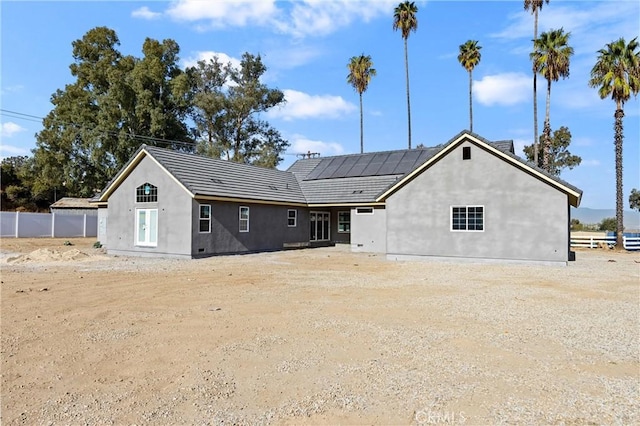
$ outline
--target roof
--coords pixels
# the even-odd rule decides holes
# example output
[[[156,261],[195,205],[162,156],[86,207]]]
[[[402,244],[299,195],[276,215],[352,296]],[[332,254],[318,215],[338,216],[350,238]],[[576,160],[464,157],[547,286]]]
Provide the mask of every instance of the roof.
[[[57,209],[97,209],[97,206],[90,203],[91,198],[83,198],[63,197],[51,205],[50,208]]]
[[[430,148],[410,149],[297,160],[287,171],[270,169],[143,145],[94,202],[106,202],[109,196],[131,172],[144,157],[149,157],[171,176],[194,198],[203,198],[239,201],[243,200],[273,204],[278,203],[310,205],[326,205],[339,206],[384,203],[386,198],[401,188],[461,143],[470,142],[567,194],[572,205],[578,207],[583,191],[514,155],[514,146],[512,141],[491,142],[469,131],[463,131],[444,144]]]
[[[274,203],[306,204],[306,200],[298,182],[294,175],[289,172],[243,164],[160,148],[143,145],[130,161],[107,186],[100,196],[99,201],[106,201],[109,196],[144,157],[150,157],[171,176],[194,198],[212,198],[259,201]]]

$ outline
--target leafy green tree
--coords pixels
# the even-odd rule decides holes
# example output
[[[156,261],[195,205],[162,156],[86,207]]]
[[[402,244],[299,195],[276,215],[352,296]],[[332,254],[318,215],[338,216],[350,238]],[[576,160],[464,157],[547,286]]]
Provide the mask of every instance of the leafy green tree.
[[[640,211],[640,190],[639,192],[636,188],[632,189],[630,194],[629,199],[630,208],[636,210]]]
[[[542,138],[543,168],[550,172],[550,152],[551,138],[550,115],[550,105],[551,87],[552,81],[558,81],[560,77],[565,78],[569,76],[570,57],[573,55],[573,48],[567,44],[571,33],[565,33],[563,29],[544,31],[534,42],[534,50],[530,55],[533,62],[535,71],[545,77],[547,81],[546,112]]]
[[[568,147],[571,141],[571,133],[567,127],[563,126],[553,132],[553,136],[549,145],[549,162],[548,171],[555,176],[559,176],[564,168],[572,169],[581,163],[581,157],[572,154],[568,151]],[[535,147],[533,144],[524,147],[525,156],[530,163],[535,161],[534,151]],[[540,143],[537,148],[540,149],[541,145]],[[538,156],[538,162],[542,157]],[[542,166],[539,162],[537,167]]]
[[[260,119],[260,114],[284,103],[285,99],[282,91],[268,87],[259,80],[267,70],[259,55],[244,53],[238,69],[230,64],[222,64],[217,57],[207,61],[199,61],[196,66],[188,69],[194,94],[192,118],[196,125],[197,151],[202,154],[238,162],[274,168],[282,161],[282,154],[290,144],[269,123]]]
[[[394,15],[393,30],[400,30],[404,41],[405,64],[406,80],[406,91],[408,115],[408,149],[411,149],[411,123],[410,100],[409,78],[408,57],[408,45],[407,41],[411,32],[416,32],[418,25],[417,15],[418,9],[414,2],[406,0],[394,8]]]
[[[617,221],[615,217],[610,217],[612,218],[604,218],[598,225],[598,230],[601,231],[616,231],[617,227]],[[622,235],[622,231],[620,231],[620,235]]]
[[[179,46],[172,39],[159,42],[149,38],[143,43],[143,59],[123,55],[118,51],[119,39],[114,31],[105,27],[97,27],[88,31],[83,38],[72,43],[74,63],[69,67],[76,81],[55,92],[51,99],[54,109],[43,119],[43,130],[36,135],[33,169],[35,176],[33,190],[37,194],[48,193],[51,189],[65,187],[69,195],[87,197],[101,189],[129,159],[142,143],[153,145],[166,144],[161,139],[190,142],[189,130],[184,121],[190,107],[187,76],[177,67]]]
[[[534,163],[538,164],[538,133],[537,101],[537,72],[534,64],[533,71],[533,101],[534,139],[533,143],[535,146],[534,150],[535,154]],[[539,12],[543,7],[544,3],[549,3],[549,0],[524,0],[524,9],[531,12],[534,16],[534,35],[533,39],[534,43],[534,51],[535,49],[535,41],[538,37],[538,24]]]
[[[367,89],[372,77],[376,75],[376,71],[373,67],[373,64],[370,56],[362,54],[363,55],[351,57],[347,66],[349,70],[347,81],[359,94],[360,112],[360,143],[361,153],[364,153],[363,124],[363,114],[362,95]]]
[[[619,248],[623,247],[622,235],[623,231],[623,186],[622,175],[623,143],[624,133],[623,129],[624,103],[629,100],[631,94],[637,95],[640,90],[640,53],[638,49],[639,45],[636,37],[627,44],[623,38],[608,44],[605,48],[598,51],[598,59],[591,71],[591,77],[589,81],[589,87],[598,88],[598,95],[603,99],[609,96],[616,104],[616,109],[614,114],[615,122],[614,128],[615,132],[614,144],[615,148],[616,198],[617,241],[616,246]]]
[[[473,133],[473,120],[472,97],[472,73],[474,69],[479,63],[481,59],[481,55],[480,50],[482,47],[478,45],[478,41],[473,40],[469,40],[459,47],[459,51],[458,60],[464,69],[465,68],[469,74],[469,108],[470,130]]]

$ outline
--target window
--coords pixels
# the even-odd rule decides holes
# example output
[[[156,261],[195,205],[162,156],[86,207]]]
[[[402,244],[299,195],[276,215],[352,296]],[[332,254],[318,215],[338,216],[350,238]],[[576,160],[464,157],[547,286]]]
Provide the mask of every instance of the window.
[[[462,154],[462,156],[463,160],[470,160],[471,158],[471,147],[463,147]]]
[[[484,231],[484,206],[451,206],[451,230],[456,231]]]
[[[297,210],[295,209],[289,209],[287,215],[287,219],[288,227],[296,227],[297,223]]]
[[[239,209],[239,231],[242,232],[249,232],[249,207],[241,206]]]
[[[140,203],[151,202],[157,202],[157,187],[148,183],[146,183],[136,188],[136,202]]]
[[[339,211],[338,214],[338,233],[350,233],[350,211]]]
[[[158,209],[136,209],[136,245],[141,246],[157,246],[158,218]]]
[[[374,211],[373,207],[365,207],[361,208],[357,208],[356,210],[356,214],[373,214],[374,212]]]
[[[211,205],[200,205],[199,212],[199,233],[211,233]]]

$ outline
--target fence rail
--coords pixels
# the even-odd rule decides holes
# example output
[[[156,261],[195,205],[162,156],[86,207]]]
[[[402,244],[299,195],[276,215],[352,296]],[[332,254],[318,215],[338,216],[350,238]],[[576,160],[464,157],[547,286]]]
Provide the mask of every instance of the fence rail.
[[[597,248],[604,244],[612,248],[616,245],[616,236],[571,236],[571,247],[593,248]],[[633,237],[623,236],[623,247],[627,250],[640,250],[640,237]]]
[[[97,216],[93,215],[68,215],[57,213],[0,212],[0,237],[4,238],[11,237],[17,238],[22,237],[93,237],[97,236]]]

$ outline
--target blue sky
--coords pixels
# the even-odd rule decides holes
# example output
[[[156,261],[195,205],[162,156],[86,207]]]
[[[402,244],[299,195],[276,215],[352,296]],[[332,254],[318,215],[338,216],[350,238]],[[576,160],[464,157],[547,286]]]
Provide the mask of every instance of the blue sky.
[[[265,116],[291,144],[279,169],[288,167],[300,152],[319,152],[324,156],[359,152],[359,113],[357,93],[346,82],[348,58],[363,53],[372,57],[377,73],[364,95],[365,151],[404,149],[407,143],[404,55],[401,34],[392,30],[393,9],[399,1],[301,1],[245,0],[227,1],[182,0],[171,2],[112,2],[0,1],[1,27],[1,133],[0,156],[30,155],[41,122],[6,112],[6,110],[43,118],[51,109],[50,94],[74,81],[69,71],[72,43],[97,25],[114,29],[120,40],[120,52],[140,57],[144,38],[173,39],[181,46],[181,65],[186,66],[216,54],[226,60],[237,61],[245,51],[261,55],[268,69],[263,81],[285,92],[287,104]],[[522,147],[533,140],[532,76],[529,55],[533,33],[533,16],[524,10],[522,1],[418,1],[418,30],[409,37],[409,57],[413,145],[434,146],[445,142],[468,126],[468,74],[457,61],[458,47],[469,39],[480,41],[482,60],[474,71],[474,132],[490,140],[512,139],[520,156]],[[613,208],[615,204],[613,129],[615,104],[611,99],[601,100],[587,82],[599,48],[623,36],[627,41],[640,34],[640,1],[567,1],[551,0],[540,12],[539,32],[562,27],[569,33],[575,53],[571,60],[571,78],[553,83],[551,97],[551,127],[568,126],[572,134],[571,152],[582,157],[582,165],[571,171],[564,171],[561,177],[584,191],[582,207]],[[632,98],[625,106],[624,186],[626,206],[631,188],[640,188],[640,100]],[[539,128],[542,132],[547,81],[539,77]]]

